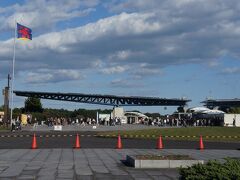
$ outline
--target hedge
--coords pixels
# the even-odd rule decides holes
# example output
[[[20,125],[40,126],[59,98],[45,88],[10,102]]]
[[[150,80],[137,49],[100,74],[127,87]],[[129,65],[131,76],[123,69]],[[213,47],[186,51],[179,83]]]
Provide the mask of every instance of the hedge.
[[[225,161],[223,162],[222,163],[216,160],[211,160],[209,161],[205,164],[198,164],[194,165],[191,167],[184,168],[180,168],[180,179],[185,180],[214,180],[212,179],[221,180],[240,180],[240,159],[229,158],[225,158]]]

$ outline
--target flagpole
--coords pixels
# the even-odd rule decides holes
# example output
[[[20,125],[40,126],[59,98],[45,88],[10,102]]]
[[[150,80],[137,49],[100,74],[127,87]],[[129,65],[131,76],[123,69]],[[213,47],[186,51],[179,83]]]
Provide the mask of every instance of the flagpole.
[[[15,65],[15,57],[16,41],[16,32],[17,34],[16,20],[14,20],[14,24],[15,28],[14,33],[14,38],[13,53],[12,68],[12,74],[11,89],[11,113],[10,126],[12,125],[13,119],[13,93],[14,85],[15,71],[15,67],[14,69]]]

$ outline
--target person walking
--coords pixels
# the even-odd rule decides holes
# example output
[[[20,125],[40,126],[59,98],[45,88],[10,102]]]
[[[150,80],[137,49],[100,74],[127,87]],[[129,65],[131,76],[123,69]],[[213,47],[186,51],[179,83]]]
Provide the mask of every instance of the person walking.
[[[12,120],[11,128],[11,132],[14,132],[15,130],[15,122],[16,124],[15,119]]]
[[[109,126],[109,123],[110,119],[106,118],[106,125]]]

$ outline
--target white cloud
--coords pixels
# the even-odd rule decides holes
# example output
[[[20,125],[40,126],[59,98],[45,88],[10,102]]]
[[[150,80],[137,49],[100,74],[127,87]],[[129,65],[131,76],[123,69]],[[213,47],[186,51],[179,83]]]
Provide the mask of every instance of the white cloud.
[[[110,67],[102,69],[99,71],[105,74],[109,74],[122,73],[128,70],[130,68],[127,66],[117,66],[113,67]]]
[[[223,75],[224,74],[239,74],[240,72],[240,68],[238,67],[230,67],[232,68],[229,67],[222,70]]]
[[[36,84],[40,83],[44,83],[59,82],[64,81],[79,80],[83,78],[83,77],[80,72],[76,70],[66,69],[60,69],[56,70],[48,69],[39,69],[39,70],[27,72],[26,74],[24,73],[21,74],[21,75],[25,80],[26,83],[32,83]]]
[[[100,60],[98,59],[94,61],[91,63],[91,66],[94,68],[102,68],[103,66],[103,62]]]
[[[163,71],[159,68],[149,67],[141,67],[141,64],[139,68],[135,68],[134,71],[131,72],[131,74],[132,74],[134,78],[139,79],[141,79],[145,77],[154,75],[155,76],[159,76],[163,75]]]
[[[122,48],[120,44],[115,44],[117,50],[115,54],[111,52],[113,47],[102,49],[101,41],[106,39],[106,46],[112,46],[111,38],[120,38],[131,35],[132,36],[143,34],[148,34],[157,31],[156,26],[157,22],[148,22],[148,18],[152,18],[153,14],[140,14],[136,13],[130,14],[122,13],[122,14],[100,20],[95,23],[91,23],[81,27],[69,29],[63,31],[44,34],[37,37],[33,37],[33,40],[28,42],[22,41],[17,41],[16,52],[17,56],[17,60],[24,64],[28,62],[30,64],[38,62],[42,63],[41,67],[48,66],[53,69],[64,68],[83,68],[96,66],[96,63],[103,68],[103,64],[109,64],[106,62],[102,62],[102,59],[108,59],[112,54],[119,59],[125,59],[127,60],[133,55],[139,54],[139,52],[133,52],[130,50],[119,50],[117,49]],[[12,52],[13,40],[2,41],[0,45],[0,60],[5,56],[11,56]],[[120,73],[128,70],[127,65],[118,65],[115,67],[108,67],[102,70],[103,73]],[[122,26],[128,26],[128,29],[123,29]],[[23,66],[18,69],[20,70],[24,70]]]
[[[129,56],[133,53],[131,51],[127,50],[121,50],[123,51],[118,51],[108,56],[110,57],[107,57],[111,60],[124,60],[128,58],[129,58]]]
[[[206,0],[193,1],[187,0],[179,2],[178,0],[168,1],[164,0],[160,1],[151,0],[147,1],[138,0],[134,1],[124,0],[126,1],[115,1],[106,5],[112,12],[120,12],[119,14],[113,15],[88,24],[74,28],[67,28],[58,32],[52,32],[43,34],[37,37],[33,37],[33,41],[29,42],[17,42],[17,71],[25,71],[24,66],[26,63],[30,67],[37,63],[41,62],[41,68],[48,68],[54,71],[60,69],[67,69],[82,70],[86,69],[107,74],[119,74],[126,72],[130,76],[144,77],[148,75],[161,75],[165,67],[180,64],[206,64],[210,67],[219,65],[218,59],[223,56],[233,56],[239,60],[240,56],[239,50],[240,46],[240,22],[238,16],[240,8],[237,1],[212,0],[211,2]],[[62,4],[57,1],[38,1],[29,1],[28,4],[14,6],[18,13],[24,12],[29,13],[36,11],[30,18],[38,18],[40,10],[35,7],[46,7],[47,15],[50,13],[49,17],[40,17],[36,25],[34,25],[36,30],[40,29],[37,24],[44,19],[46,19],[45,25],[51,24],[55,24],[60,21],[66,21],[72,18],[81,16],[82,11],[90,11],[97,6],[98,1],[80,1],[76,0],[72,1],[62,0]],[[5,61],[9,58],[10,63],[12,52],[12,40],[0,41],[0,61]],[[54,79],[52,74],[46,73],[46,78]],[[14,11],[7,7],[6,10],[0,9],[0,13],[6,11]],[[208,61],[213,58],[215,61]],[[65,2],[67,6],[62,6]],[[131,73],[127,71],[133,69]],[[30,19],[29,22],[35,21]],[[128,13],[124,13],[125,9]]]
[[[125,79],[114,79],[116,80],[112,80],[110,84],[112,86],[110,87],[119,88],[134,88],[143,87],[143,84],[140,82],[132,81]]]
[[[70,0],[72,1],[66,0],[57,0],[59,1],[51,0],[36,0],[34,1],[30,0],[26,0],[26,3],[21,5],[17,4],[0,9],[0,15],[5,18],[0,19],[1,26],[0,30],[5,29],[14,28],[14,18],[18,22],[24,24],[33,28],[47,28],[54,27],[55,23],[62,21],[68,20],[76,17],[87,16],[90,12],[94,11],[94,7],[98,4],[98,0]]]
[[[133,0],[135,1],[129,0],[124,0],[122,1],[114,1],[105,3],[105,6],[112,12],[132,11],[133,9],[137,10],[151,9],[154,7],[155,7],[160,4],[162,4],[158,1],[154,0],[146,0],[148,1],[140,0]]]
[[[215,60],[211,60],[213,61],[209,61],[207,65],[210,67],[215,67],[219,66],[219,62]]]
[[[81,27],[69,29],[59,32],[54,32],[42,35],[38,37],[34,38],[33,43],[25,43],[25,46],[18,46],[21,48],[25,48],[26,46],[31,49],[48,48],[52,50],[65,53],[69,49],[69,46],[75,44],[80,43],[78,44],[94,41],[100,38],[106,38],[116,36],[136,35],[141,34],[146,34],[158,31],[161,27],[160,23],[156,22],[148,22],[148,19],[154,15],[152,14],[140,14],[136,13],[130,14],[122,13],[122,14],[100,20],[95,23],[91,23]],[[129,52],[127,51],[119,51],[117,56],[121,58],[127,57]]]

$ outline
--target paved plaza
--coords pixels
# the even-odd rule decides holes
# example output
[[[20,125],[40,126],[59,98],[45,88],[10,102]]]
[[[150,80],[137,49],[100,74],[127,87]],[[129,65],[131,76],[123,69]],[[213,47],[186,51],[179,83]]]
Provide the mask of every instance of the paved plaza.
[[[6,180],[15,179],[29,180],[30,179],[48,180],[59,179],[75,179],[79,180],[96,179],[102,179],[106,180],[111,179],[125,179],[123,180],[132,179],[142,180],[153,179],[178,179],[179,175],[177,169],[135,169],[126,165],[125,163],[126,155],[149,154],[165,155],[170,154],[180,154],[189,155],[196,159],[208,160],[213,159],[221,159],[225,157],[236,157],[240,158],[240,152],[237,150],[207,150],[201,151],[197,150],[173,149],[162,150],[150,149],[124,149],[120,150],[114,149],[38,149],[34,150],[28,149],[2,149],[0,152],[0,179]]]

